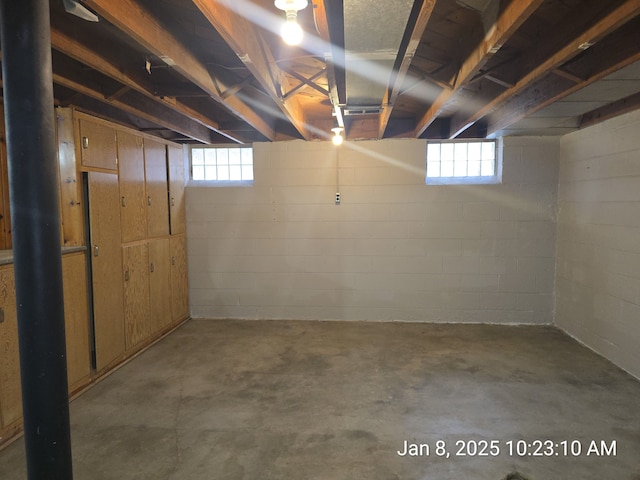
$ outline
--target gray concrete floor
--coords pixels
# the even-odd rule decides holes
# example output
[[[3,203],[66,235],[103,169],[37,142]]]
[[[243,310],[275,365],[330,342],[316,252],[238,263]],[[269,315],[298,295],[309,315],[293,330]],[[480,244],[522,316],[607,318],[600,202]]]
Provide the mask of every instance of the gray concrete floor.
[[[516,470],[531,480],[564,479],[640,479],[640,383],[554,328],[412,324],[193,320],[73,402],[71,408],[75,479],[110,479],[197,480],[206,479],[379,480],[398,479],[502,479]],[[23,446],[20,440],[0,453],[0,480],[26,479]],[[532,445],[525,453],[535,453],[536,441],[550,440],[552,446],[541,451],[552,456],[510,455],[509,440],[515,451],[518,439]],[[399,456],[405,442],[429,444],[429,456]],[[609,446],[616,441],[616,455],[586,455],[592,441]],[[444,440],[449,457],[437,455],[435,442]],[[470,455],[459,456],[457,442]],[[566,456],[562,442],[569,442]]]

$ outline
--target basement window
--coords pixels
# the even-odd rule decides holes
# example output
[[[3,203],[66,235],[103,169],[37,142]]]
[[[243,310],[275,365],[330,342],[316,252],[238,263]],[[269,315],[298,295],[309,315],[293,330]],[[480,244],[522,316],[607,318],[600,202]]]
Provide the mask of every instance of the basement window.
[[[193,147],[190,149],[191,165],[191,180],[196,181],[204,181],[222,185],[243,184],[251,184],[253,181],[253,148],[244,146],[208,146],[206,147]]]
[[[488,184],[501,183],[501,168],[498,142],[494,140],[480,140],[428,141],[427,149],[426,184]]]

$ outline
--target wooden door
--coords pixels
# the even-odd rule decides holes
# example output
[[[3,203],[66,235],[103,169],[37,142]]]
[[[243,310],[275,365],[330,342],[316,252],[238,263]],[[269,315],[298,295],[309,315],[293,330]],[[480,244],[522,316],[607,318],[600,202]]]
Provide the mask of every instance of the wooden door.
[[[117,170],[116,133],[114,128],[82,118],[79,123],[81,158],[81,162],[83,166],[88,167],[100,168],[113,170]]]
[[[91,259],[93,296],[93,317],[97,371],[101,370],[123,355],[125,347],[122,278],[121,268],[122,262],[120,243],[120,201],[117,176],[113,174],[90,172],[88,176],[91,245],[89,254]]]
[[[21,391],[19,359],[17,316],[13,266],[0,267],[0,394],[0,423],[6,427],[19,420],[22,416]]]
[[[148,236],[150,238],[169,234],[168,180],[167,169],[167,157],[165,144],[146,139],[144,143],[145,163],[145,174],[148,212],[147,216],[148,226]]]
[[[85,257],[85,252],[79,252],[62,256],[64,296],[65,324],[67,359],[67,368],[69,391],[73,391],[88,381],[91,373],[91,358],[89,324],[88,312],[87,283]]]
[[[153,333],[159,332],[170,325],[172,317],[171,312],[171,270],[170,247],[169,238],[151,239],[149,243],[150,284],[151,318],[153,326]]]
[[[176,323],[185,319],[189,316],[188,281],[187,268],[186,235],[180,235],[170,237],[171,261],[171,301],[172,321]]]
[[[178,147],[171,145],[168,148],[169,175],[170,217],[170,231],[172,235],[186,233],[186,219],[184,193],[185,185],[184,162],[183,151],[182,147]]]
[[[118,130],[117,135],[118,144],[120,202],[122,233],[122,242],[130,242],[146,238],[147,228],[146,212],[147,208],[145,194],[143,141],[142,137]]]
[[[123,257],[124,303],[126,334],[126,347],[128,351],[133,349],[139,344],[150,337],[152,331],[150,309],[149,270],[149,256],[147,243],[143,242],[122,247]]]

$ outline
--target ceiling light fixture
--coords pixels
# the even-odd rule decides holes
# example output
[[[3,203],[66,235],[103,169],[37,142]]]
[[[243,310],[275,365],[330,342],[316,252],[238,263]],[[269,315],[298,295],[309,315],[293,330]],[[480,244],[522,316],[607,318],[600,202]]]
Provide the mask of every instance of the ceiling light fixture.
[[[285,11],[286,15],[286,20],[281,30],[282,39],[289,45],[297,45],[301,43],[303,38],[303,30],[297,22],[297,12],[307,7],[308,3],[308,0],[275,0],[274,4],[279,9]]]
[[[342,144],[344,139],[343,138],[341,134],[344,128],[340,127],[335,127],[330,130],[335,133],[334,134],[333,138],[332,136],[332,141],[334,145],[338,146]]]

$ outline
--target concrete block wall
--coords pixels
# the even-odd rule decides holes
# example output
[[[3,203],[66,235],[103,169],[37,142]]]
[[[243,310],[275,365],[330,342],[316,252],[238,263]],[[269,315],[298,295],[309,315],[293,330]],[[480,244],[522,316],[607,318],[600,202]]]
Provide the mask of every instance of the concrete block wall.
[[[390,140],[346,143],[338,149],[329,142],[302,142],[254,143],[254,185],[237,187],[187,187],[188,246],[191,313],[196,318],[318,319],[394,321],[522,323],[552,323],[553,304],[559,140],[544,138],[507,138],[504,145],[502,185],[425,186],[425,140]],[[334,205],[337,190],[342,196],[341,206]]]
[[[558,326],[618,365],[640,378],[640,138],[640,110],[562,138],[559,195],[556,322]]]

